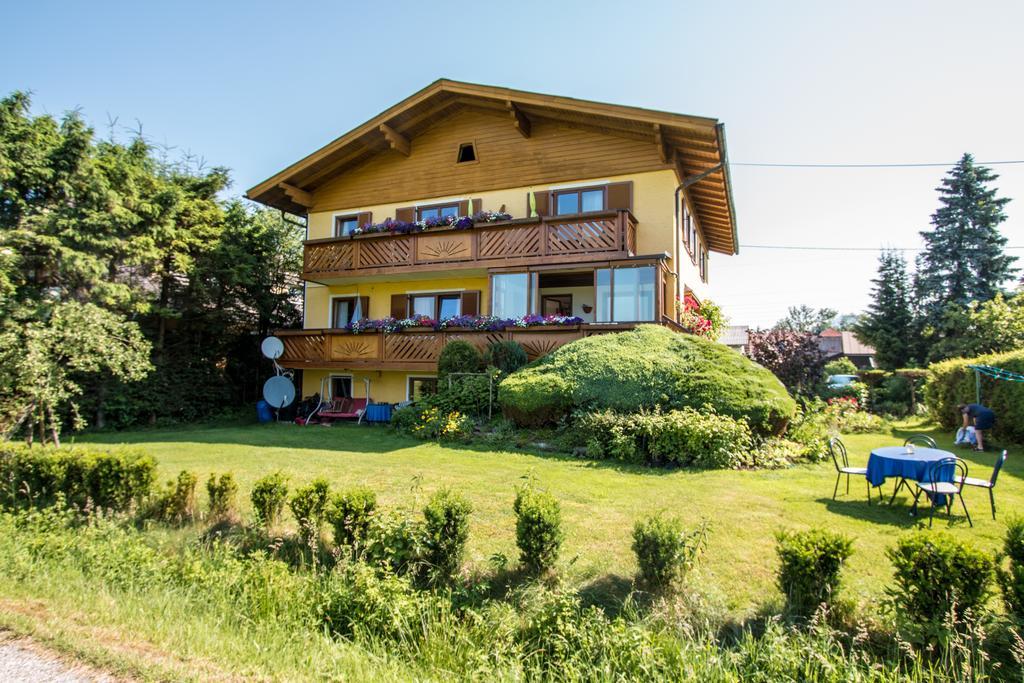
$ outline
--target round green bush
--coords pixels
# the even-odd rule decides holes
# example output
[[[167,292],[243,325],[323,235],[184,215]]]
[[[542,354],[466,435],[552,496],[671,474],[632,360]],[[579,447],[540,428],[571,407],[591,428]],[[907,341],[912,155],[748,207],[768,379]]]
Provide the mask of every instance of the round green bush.
[[[725,346],[696,336],[676,333],[657,325],[641,325],[631,331],[587,337],[561,347],[506,378],[499,386],[499,401],[506,416],[525,426],[555,422],[573,410],[609,409],[626,414],[660,407],[666,410],[710,406],[719,414],[747,420],[753,430],[761,434],[781,432],[795,413],[796,405],[782,384],[771,372]]]
[[[471,373],[478,372],[482,364],[482,357],[479,351],[470,343],[460,340],[456,340],[447,343],[442,349],[438,361],[438,374],[439,384],[448,375],[454,373]]]
[[[504,340],[491,343],[487,348],[484,355],[484,362],[488,365],[494,366],[506,374],[510,374],[520,369],[528,363],[528,357],[522,345],[512,340]]]

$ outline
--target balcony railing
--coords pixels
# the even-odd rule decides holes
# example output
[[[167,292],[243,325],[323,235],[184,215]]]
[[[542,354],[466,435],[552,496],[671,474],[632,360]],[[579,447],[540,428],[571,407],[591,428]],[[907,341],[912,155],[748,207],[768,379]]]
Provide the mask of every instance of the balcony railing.
[[[475,267],[517,266],[545,262],[573,263],[632,256],[636,254],[637,230],[635,217],[627,209],[568,216],[520,219],[479,225],[471,229],[436,229],[414,234],[379,233],[305,241],[303,279],[321,281],[359,275],[436,270],[438,266]]]
[[[482,351],[494,341],[513,340],[522,345],[531,361],[542,356],[565,344],[589,336],[633,329],[634,324],[615,323],[611,324],[585,324],[569,326],[544,326],[488,331],[464,329],[435,330],[426,328],[418,330],[414,328],[395,333],[377,331],[354,334],[343,329],[282,330],[275,333],[284,343],[284,354],[277,360],[282,366],[293,368],[328,368],[335,367],[404,370],[434,370],[441,350],[449,341],[465,340]],[[677,325],[665,318],[661,323],[676,329]]]

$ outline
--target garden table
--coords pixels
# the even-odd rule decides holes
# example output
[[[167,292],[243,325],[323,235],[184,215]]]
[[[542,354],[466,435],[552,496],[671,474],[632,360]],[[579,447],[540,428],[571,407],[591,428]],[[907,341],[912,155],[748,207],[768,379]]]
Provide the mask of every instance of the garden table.
[[[906,480],[923,481],[931,464],[946,458],[956,458],[953,453],[939,449],[923,447],[914,447],[912,451],[905,446],[891,446],[872,449],[867,466],[867,478],[870,484],[875,487],[881,486],[888,477],[900,477],[900,485]],[[956,468],[942,468],[943,477],[947,475],[951,482]],[[936,504],[945,505],[945,496],[938,496]],[[899,484],[890,501],[894,500]]]

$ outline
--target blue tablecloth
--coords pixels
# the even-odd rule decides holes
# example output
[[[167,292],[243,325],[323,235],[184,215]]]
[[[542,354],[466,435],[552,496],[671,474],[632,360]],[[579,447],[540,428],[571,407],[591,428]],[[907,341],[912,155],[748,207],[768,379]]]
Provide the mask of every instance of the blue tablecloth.
[[[392,408],[390,404],[384,403],[382,404],[371,404],[367,406],[364,418],[366,422],[374,423],[379,422],[389,422],[391,418]]]
[[[914,452],[909,453],[904,445],[878,448],[871,452],[867,467],[867,478],[871,485],[876,487],[882,485],[887,477],[902,477],[911,481],[924,481],[930,465],[935,462],[947,458],[956,457],[953,453],[938,449],[915,447]],[[944,467],[941,472],[943,480],[952,481],[956,468]],[[938,502],[943,505],[945,496],[942,496]]]

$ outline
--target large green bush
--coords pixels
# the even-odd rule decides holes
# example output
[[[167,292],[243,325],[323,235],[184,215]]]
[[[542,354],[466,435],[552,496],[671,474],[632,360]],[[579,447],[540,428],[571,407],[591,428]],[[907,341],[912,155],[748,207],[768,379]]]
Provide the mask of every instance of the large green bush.
[[[7,506],[32,504],[38,506],[52,504],[59,494],[70,505],[81,508],[90,505],[109,510],[122,511],[138,504],[150,494],[155,477],[156,464],[151,456],[129,450],[92,451],[76,448],[29,448],[18,444],[0,443],[0,503]]]
[[[894,566],[895,586],[889,591],[897,614],[913,623],[933,625],[943,623],[952,612],[959,619],[969,610],[975,612],[984,605],[988,597],[994,572],[994,560],[987,553],[942,532],[919,531],[903,537],[886,553]]]
[[[486,349],[484,355],[484,361],[487,365],[495,367],[503,373],[510,374],[520,369],[528,363],[528,356],[522,345],[512,340],[493,341]]]
[[[923,390],[924,399],[932,418],[949,430],[960,425],[960,416],[956,409],[958,404],[975,402],[976,398],[974,373],[967,365],[989,365],[1024,374],[1024,350],[967,359],[959,358],[935,363],[929,366],[927,379]],[[981,377],[981,402],[995,411],[997,418],[994,432],[1002,439],[1014,442],[1024,442],[1024,383],[1004,381]]]
[[[472,373],[480,371],[483,361],[482,356],[475,346],[463,340],[455,340],[447,343],[440,352],[438,360],[438,381],[439,389],[447,380],[447,375],[454,373]]]
[[[777,543],[776,550],[781,563],[778,572],[778,584],[786,599],[787,606],[792,613],[806,616],[812,613],[822,604],[831,602],[840,585],[842,567],[852,553],[852,540],[843,535],[823,529],[811,529],[798,532],[779,532],[776,536]]]
[[[658,407],[666,410],[710,406],[719,414],[747,420],[753,430],[762,433],[780,433],[795,413],[796,405],[783,386],[772,373],[725,346],[696,336],[676,333],[658,325],[642,325],[631,331],[587,337],[559,348],[506,378],[499,387],[499,401],[506,415],[522,425],[552,423],[574,410],[611,409],[625,414]]]

